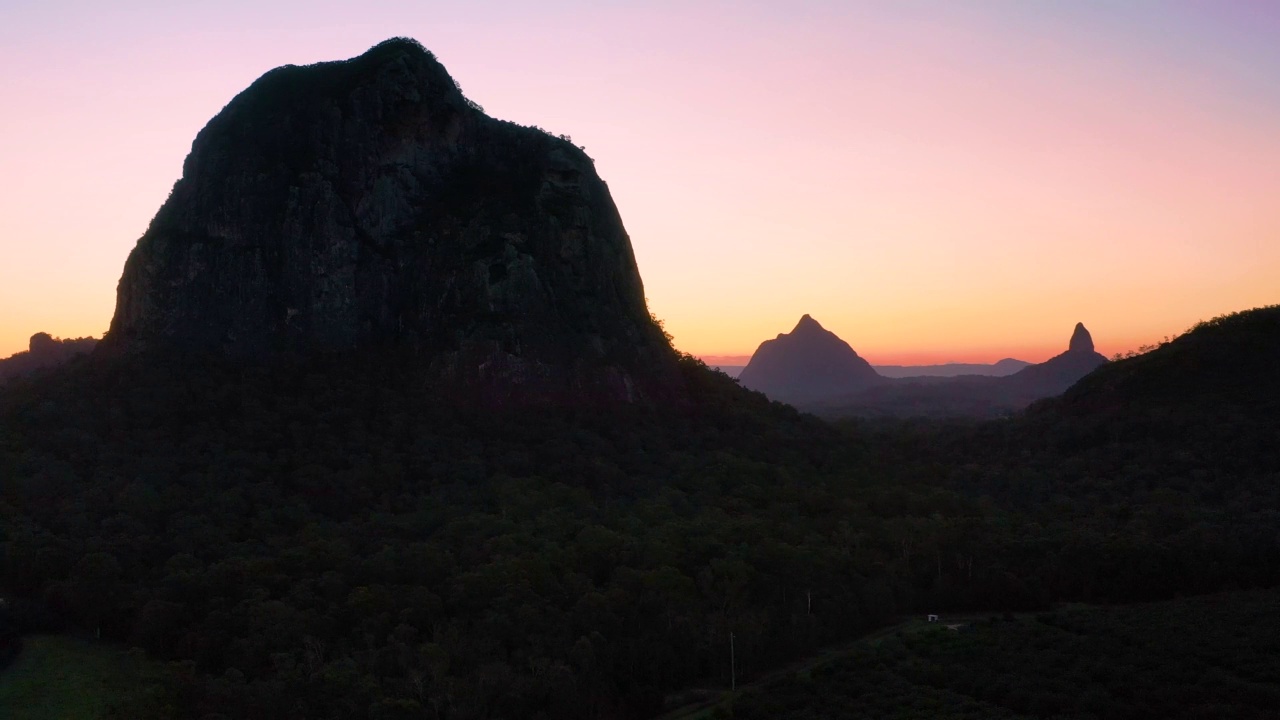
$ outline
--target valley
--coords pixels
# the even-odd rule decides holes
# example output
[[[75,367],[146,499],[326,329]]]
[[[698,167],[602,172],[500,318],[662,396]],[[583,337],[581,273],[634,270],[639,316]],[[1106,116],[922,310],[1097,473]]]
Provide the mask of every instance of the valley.
[[[1280,703],[1275,612],[1280,566],[1280,305],[1240,308],[1129,356],[1102,357],[1082,322],[1053,359],[981,375],[887,377],[810,314],[762,345],[736,379],[679,350],[649,306],[630,236],[594,160],[567,136],[489,116],[421,43],[397,36],[347,60],[277,66],[233,97],[196,136],[177,182],[120,269],[111,328],[100,341],[37,335],[0,370],[0,648],[14,663],[0,672],[3,717],[442,720],[637,720],[687,712],[719,718],[1265,718]]]

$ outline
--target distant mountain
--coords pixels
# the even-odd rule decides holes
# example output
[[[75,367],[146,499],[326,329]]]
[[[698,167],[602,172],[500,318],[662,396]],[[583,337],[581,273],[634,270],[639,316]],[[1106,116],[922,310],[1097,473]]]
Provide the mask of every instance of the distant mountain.
[[[1069,343],[1068,350],[1042,363],[1024,368],[1008,378],[1010,386],[1018,396],[1034,399],[1060,394],[1080,379],[1107,362],[1107,358],[1095,351],[1091,335],[1082,323],[1077,323]]]
[[[30,338],[28,350],[19,352],[8,358],[0,360],[0,385],[11,378],[18,377],[40,369],[59,365],[78,355],[89,353],[96,345],[98,341],[94,338],[60,339],[53,337],[47,333],[37,333]]]
[[[1142,414],[1166,417],[1172,414],[1199,418],[1224,413],[1239,421],[1244,416],[1275,418],[1280,412],[1280,304],[1236,313],[1198,324],[1187,333],[1144,354],[1105,364],[1071,387],[1059,398],[1036,409],[1057,414],[1082,415],[1112,414],[1122,416]]]
[[[868,362],[857,354],[848,343],[824,328],[806,313],[790,333],[779,334],[775,339],[763,342],[738,377],[743,386],[762,392],[772,399],[796,405],[803,405],[873,387],[884,382]]]
[[[952,363],[928,365],[871,365],[877,374],[884,378],[912,378],[935,377],[943,378],[970,375],[1000,377],[1010,375],[1032,364],[1028,362],[1011,358],[1006,358],[992,364],[968,363]],[[738,377],[746,366],[735,364],[716,364],[708,361],[708,366],[732,377]]]
[[[802,405],[803,409],[829,416],[900,417],[962,417],[985,418],[1005,416],[1022,409],[1039,399],[1058,395],[1108,360],[1095,351],[1091,336],[1083,324],[1077,323],[1066,351],[1042,363],[1027,366],[1010,375],[1002,377],[967,375],[952,377],[916,377],[896,379],[840,397],[834,396]]]
[[[933,377],[954,377],[966,375],[994,376],[999,377],[1013,374],[1031,365],[1032,363],[1012,358],[1006,358],[992,364],[966,363],[952,363],[929,365],[906,366],[900,365],[872,365],[877,373],[883,377],[890,378]]]

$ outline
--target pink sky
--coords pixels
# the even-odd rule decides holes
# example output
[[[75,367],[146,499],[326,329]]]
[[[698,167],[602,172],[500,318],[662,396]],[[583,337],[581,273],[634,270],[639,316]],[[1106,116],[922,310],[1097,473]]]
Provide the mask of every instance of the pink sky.
[[[24,348],[30,334],[101,335],[109,322],[122,263],[178,176],[194,134],[234,95],[272,66],[351,57],[390,35],[413,36],[435,52],[468,94],[494,116],[569,134],[597,160],[632,237],[651,307],[685,352],[745,356],[808,312],[875,363],[1041,360],[1064,349],[1075,321],[1084,321],[1104,354],[1132,349],[1226,312],[1280,301],[1280,23],[1265,3],[1141,2],[1114,4],[987,2],[599,3],[227,2],[190,9],[173,2],[19,2],[0,14],[0,357]]]

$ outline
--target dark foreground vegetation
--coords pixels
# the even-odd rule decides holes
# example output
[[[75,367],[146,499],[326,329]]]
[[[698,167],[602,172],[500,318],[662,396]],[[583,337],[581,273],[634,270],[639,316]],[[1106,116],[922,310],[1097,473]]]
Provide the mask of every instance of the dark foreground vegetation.
[[[27,638],[20,658],[9,668],[0,674],[0,707],[6,720],[95,720],[99,718],[130,718],[154,715],[171,681],[165,668],[147,660],[144,653],[137,649],[126,650],[114,645],[61,636],[40,635]]]
[[[644,717],[688,687],[728,685],[731,632],[741,681],[908,613],[1037,611],[1061,601],[1128,602],[1275,585],[1280,576],[1280,389],[1273,369],[1280,360],[1280,326],[1274,308],[1220,321],[1144,356],[1110,364],[1062,398],[1013,421],[968,425],[921,423],[828,425],[752,394],[690,359],[682,365],[693,403],[679,408],[480,408],[445,402],[420,380],[415,359],[392,354],[239,364],[185,357],[83,358],[57,371],[17,382],[0,393],[0,593],[8,599],[12,622],[25,632],[98,633],[171,663],[171,681],[132,716],[259,718],[391,718]],[[992,700],[1025,715],[1039,710]],[[1036,641],[1035,624],[1014,635]]]
[[[991,616],[953,630],[937,625],[901,632],[806,673],[799,673],[743,694],[730,707],[737,720],[801,720],[837,717],[852,720],[897,717],[930,718],[936,720],[1023,720],[1061,718],[1111,720],[1273,719],[1280,705],[1280,669],[1275,660],[1280,651],[1280,592],[1273,590],[1225,594],[1131,606],[1070,608],[1020,618]]]

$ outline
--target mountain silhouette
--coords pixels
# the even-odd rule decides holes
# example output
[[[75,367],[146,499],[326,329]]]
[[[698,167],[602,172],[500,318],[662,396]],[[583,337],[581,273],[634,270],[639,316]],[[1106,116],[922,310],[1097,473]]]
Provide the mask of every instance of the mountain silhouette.
[[[1280,317],[1280,304],[1231,314],[1200,323],[1186,333],[1143,354],[1105,364],[1070,388],[1062,397],[1044,406],[1054,412],[1076,415],[1104,414],[1129,415],[1140,409],[1149,413],[1159,407],[1161,415],[1170,410],[1191,415],[1231,414],[1236,421],[1239,414],[1274,417],[1280,410]]]
[[[1031,400],[1060,394],[1086,375],[1107,362],[1107,358],[1095,351],[1092,336],[1082,323],[1077,323],[1068,345],[1068,350],[1042,363],[1030,366],[1008,377],[1007,382],[1012,392],[1020,400],[1027,399],[1028,404]]]
[[[1069,343],[1068,351],[1080,353],[1087,352],[1094,352],[1094,346],[1092,336],[1082,323],[1077,323]]]
[[[807,313],[799,321],[792,331],[763,342],[737,377],[743,386],[762,392],[774,400],[800,405],[864,389],[883,382],[883,378],[843,340],[823,327]]]
[[[1042,363],[1024,366],[1021,370],[1005,376],[964,375],[952,377],[910,377],[895,379],[840,396],[807,399],[802,408],[827,416],[950,417],[988,418],[1006,416],[1025,408],[1035,401],[1061,394],[1079,380],[1107,362],[1106,358],[1095,351],[1091,335],[1081,322],[1075,326],[1066,351]]]
[[[351,60],[272,69],[231,101],[198,135],[171,194],[131,253],[119,283],[115,314],[105,344],[116,352],[176,347],[239,356],[275,351],[340,351],[393,345],[421,353],[428,371],[451,385],[491,385],[524,392],[591,393],[626,399],[680,392],[674,352],[647,309],[633,250],[609,191],[583,150],[544,131],[493,119],[466,98],[443,66],[415,40],[392,39]]]
[[[19,377],[41,369],[60,365],[77,356],[92,352],[98,341],[94,338],[58,339],[44,332],[33,335],[29,340],[29,350],[18,352],[8,358],[0,359],[0,384],[12,378]]]
[[[1230,633],[1239,663],[1210,663],[1229,682],[1177,683],[1198,665],[1151,663],[1126,651],[1100,666],[1116,622],[1045,611],[1056,603],[1116,604],[1274,585],[1279,573],[1280,308],[1217,319],[1151,353],[1098,367],[1089,333],[1078,325],[1064,354],[1014,376],[887,380],[811,316],[757,350],[745,378],[780,399],[814,403],[844,391],[873,412],[1000,414],[1086,371],[1077,384],[1007,423],[826,423],[744,388],[689,356],[677,357],[646,310],[628,239],[591,161],[563,140],[484,117],[420,45],[397,39],[349,62],[273,71],[230,104],[198,137],[179,184],[128,260],[110,336],[89,358],[0,388],[0,666],[19,631],[87,638],[122,661],[96,684],[121,718],[658,718],[688,701],[721,703],[736,677],[780,675],[910,616],[982,610],[987,619],[955,636],[1025,670],[982,699],[947,689],[990,686],[990,673],[925,636],[854,667],[849,682],[814,672],[795,693],[747,692],[741,718],[786,715],[792,697],[825,702],[834,680],[850,692],[818,710],[858,703],[868,682],[887,687],[886,705],[939,709],[938,697],[954,695],[957,715],[1006,706],[1075,710],[1058,683],[1034,682],[1078,658],[1105,682],[1080,696],[1116,714],[1269,717],[1276,684],[1256,676],[1270,648],[1232,619],[1273,617],[1271,596],[1208,623],[1201,611],[1216,595],[1170,614],[1208,627],[1191,639],[1147,621],[1148,606],[1133,606],[1126,645],[1197,652]],[[441,401],[444,387],[644,400],[682,393],[687,402],[494,407]],[[1013,611],[1102,633],[1108,641],[1061,651],[1043,644],[1045,623],[998,618]],[[52,357],[63,345],[41,333],[24,357]],[[958,656],[957,672],[932,672],[942,654]],[[1136,663],[1159,670],[1132,682]]]

